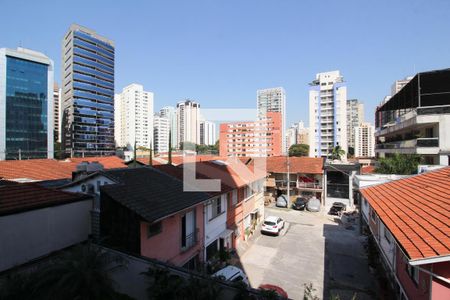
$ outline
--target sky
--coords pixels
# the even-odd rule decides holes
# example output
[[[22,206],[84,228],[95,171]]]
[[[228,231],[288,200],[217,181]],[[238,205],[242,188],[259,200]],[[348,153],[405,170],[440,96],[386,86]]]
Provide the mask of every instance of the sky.
[[[72,22],[91,28],[114,41],[116,49],[115,68],[115,90],[119,93],[129,83],[141,83],[145,90],[154,92],[155,111],[166,105],[175,106],[178,101],[188,98],[199,102],[203,108],[256,108],[256,89],[283,86],[287,95],[287,125],[302,120],[308,123],[308,85],[318,72],[340,70],[347,84],[348,99],[359,98],[365,105],[365,120],[373,123],[375,106],[390,92],[390,86],[394,81],[421,71],[448,68],[450,64],[450,1],[440,0],[369,1],[365,0],[318,1],[282,0],[227,0],[95,1],[44,1],[0,0],[0,47],[13,48],[21,46],[42,52],[55,61],[55,81],[61,82],[61,40]]]

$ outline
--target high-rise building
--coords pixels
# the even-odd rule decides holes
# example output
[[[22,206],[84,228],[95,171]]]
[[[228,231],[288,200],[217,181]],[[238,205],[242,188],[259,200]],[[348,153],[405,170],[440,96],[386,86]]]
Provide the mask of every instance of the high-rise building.
[[[169,120],[170,127],[169,127],[171,134],[171,142],[172,148],[176,148],[178,144],[178,138],[177,117],[177,112],[175,108],[171,106],[166,106],[160,109],[160,116],[168,118]]]
[[[393,96],[403,88],[413,77],[414,76],[409,76],[405,78],[400,80],[397,80],[392,84],[391,89],[391,96]]]
[[[348,152],[347,139],[347,90],[343,78],[338,70],[329,72],[318,73],[315,80],[310,83],[309,99],[310,141],[310,157],[329,157],[333,148],[338,146],[347,153]]]
[[[287,129],[286,134],[286,147],[287,147],[286,151],[288,151],[291,146],[295,144],[297,144],[298,126],[297,124],[293,124],[292,126]]]
[[[117,106],[115,107],[116,115],[121,119],[116,120],[116,127],[115,138],[118,147],[125,147],[129,150],[134,150],[134,144],[139,147],[151,148],[153,137],[153,100],[154,96],[152,92],[145,91],[142,85],[133,83],[125,87],[122,92],[116,96],[115,101]]]
[[[186,100],[178,103],[176,115],[177,119],[178,139],[178,145],[185,142],[190,142],[196,144],[200,144],[200,104],[191,100]]]
[[[169,135],[170,123],[170,119],[166,117],[159,114],[155,114],[153,118],[154,138],[153,136],[154,143],[154,145],[153,149],[155,153],[161,153],[168,152],[169,150]]]
[[[282,155],[281,143],[282,139],[281,128],[282,120],[281,113],[277,112],[268,112],[264,117],[256,121],[226,123],[220,124],[220,137],[219,142],[220,146],[219,153],[220,156],[253,157],[259,157],[278,156]]]
[[[355,157],[375,157],[375,143],[374,126],[369,123],[362,122],[359,126],[354,127],[355,145],[355,154],[354,152]]]
[[[42,53],[20,47],[15,50],[2,48],[0,50],[0,160],[10,159],[53,158],[54,143],[53,98],[54,73],[53,66],[53,61]]]
[[[297,124],[297,144],[304,144],[309,145],[309,128],[304,127],[304,123],[305,122],[301,121]]]
[[[358,127],[363,121],[364,123],[364,106],[362,102],[357,99],[350,99],[348,100],[347,101],[347,129],[348,147],[355,147],[355,137],[354,132],[355,134],[354,128]]]
[[[98,34],[92,30],[73,23],[64,37],[62,43],[62,128],[63,132],[62,139],[62,145],[67,153],[71,152],[75,156],[84,155],[88,156],[113,154],[115,149],[114,140],[114,42]]]
[[[60,142],[61,140],[61,129],[60,125],[61,119],[60,109],[61,99],[60,94],[61,96],[61,90],[56,82],[54,82],[53,97],[54,103],[53,107],[54,111],[53,113],[54,117],[53,116],[54,122],[54,127],[53,125],[54,131],[54,138],[55,142]]]
[[[281,132],[282,136],[281,143],[279,146],[281,151],[284,152],[286,151],[286,94],[284,88],[280,87],[275,88],[263,89],[257,91],[257,111],[259,119],[265,118],[265,114],[269,112],[276,112],[281,113]]]
[[[214,145],[216,141],[216,126],[214,122],[206,121],[207,120],[204,120],[200,121],[200,144],[203,145]]]

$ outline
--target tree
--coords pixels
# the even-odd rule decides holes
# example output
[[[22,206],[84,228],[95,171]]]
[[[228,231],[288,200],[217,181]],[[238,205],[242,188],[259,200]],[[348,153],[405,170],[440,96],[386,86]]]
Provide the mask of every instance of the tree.
[[[345,151],[338,145],[331,149],[331,154],[330,158],[333,160],[340,160],[342,156],[346,155],[345,154]]]
[[[305,144],[293,144],[289,149],[289,156],[308,156],[309,154],[309,145]]]
[[[195,152],[196,148],[196,144],[188,141],[184,141],[186,142],[180,142],[180,150],[194,150]]]
[[[348,157],[353,157],[354,155],[354,147],[348,147]]]
[[[395,153],[393,156],[385,158],[381,158],[378,163],[380,163],[376,169],[376,173],[387,174],[409,175],[417,173],[418,166],[421,161],[421,156],[416,154],[403,154]]]

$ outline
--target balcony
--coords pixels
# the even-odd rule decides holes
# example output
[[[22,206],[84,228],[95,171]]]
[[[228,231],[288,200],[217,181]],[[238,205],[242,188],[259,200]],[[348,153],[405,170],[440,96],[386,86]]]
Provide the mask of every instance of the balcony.
[[[322,184],[317,182],[306,182],[298,181],[297,184],[297,188],[300,189],[317,190],[322,190]]]
[[[182,242],[181,251],[183,252],[187,251],[192,248],[197,244],[198,240],[197,236],[199,232],[199,230],[197,227],[196,230],[192,233],[188,235],[185,236],[184,239],[182,237]]]
[[[439,138],[437,137],[433,137],[431,138],[420,138],[409,140],[391,142],[378,144],[376,145],[375,149],[379,150],[384,149],[403,149],[407,148],[428,147],[439,147]]]

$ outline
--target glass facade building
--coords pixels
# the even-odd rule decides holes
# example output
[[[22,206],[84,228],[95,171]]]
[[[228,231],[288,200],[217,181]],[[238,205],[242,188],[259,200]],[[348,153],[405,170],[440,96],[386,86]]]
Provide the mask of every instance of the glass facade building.
[[[53,62],[42,54],[31,50],[20,48],[16,50],[6,49],[0,49],[0,72],[6,76],[0,76],[0,159],[53,158],[53,152],[53,66]]]
[[[62,119],[62,144],[66,154],[71,154],[75,156],[93,156],[113,154],[115,149],[114,138],[114,48],[113,42],[97,34],[93,31],[78,25],[72,25],[63,40],[62,47],[63,51],[62,72],[62,104],[63,108]]]

